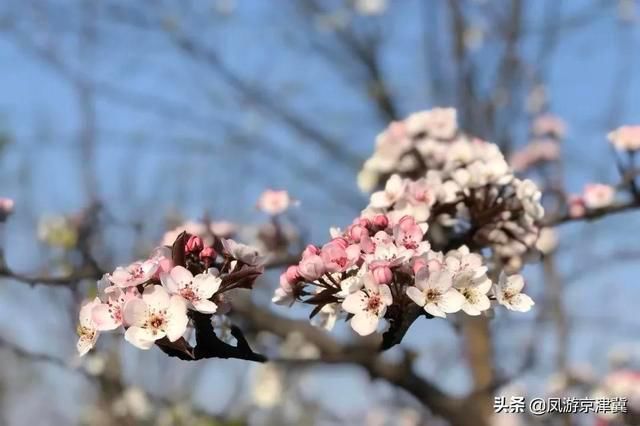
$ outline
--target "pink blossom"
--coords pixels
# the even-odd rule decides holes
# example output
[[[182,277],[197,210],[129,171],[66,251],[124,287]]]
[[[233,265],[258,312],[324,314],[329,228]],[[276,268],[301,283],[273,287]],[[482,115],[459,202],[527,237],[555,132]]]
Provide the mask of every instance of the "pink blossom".
[[[569,216],[573,218],[578,218],[583,217],[586,212],[586,209],[584,200],[580,195],[571,194],[567,200],[568,204],[568,208]]]
[[[292,284],[300,280],[300,274],[299,269],[297,265],[292,265],[287,268],[287,269],[285,273],[285,276],[288,283]]]
[[[318,255],[310,255],[302,259],[299,265],[299,272],[301,276],[310,281],[316,280],[325,273],[325,264],[322,258]]]
[[[93,319],[92,312],[95,306],[99,305],[101,303],[100,299],[96,297],[94,300],[86,302],[81,308],[79,314],[79,324],[77,330],[79,337],[77,344],[77,350],[80,356],[83,356],[94,347],[100,333],[99,332]]]
[[[359,242],[363,236],[368,235],[368,230],[364,227],[360,225],[352,225],[348,230],[349,235],[352,240],[356,242]]]
[[[219,288],[222,280],[214,273],[205,272],[195,276],[187,269],[181,266],[176,266],[167,274],[161,274],[161,281],[166,290],[171,294],[179,295],[187,301],[191,308],[203,313],[215,313],[217,310],[217,305],[210,300]]]
[[[338,239],[324,245],[321,251],[321,257],[324,262],[325,267],[328,272],[341,272],[345,270],[350,266],[350,262],[346,250]]]
[[[204,247],[200,253],[199,254],[199,259],[203,261],[206,265],[210,265],[215,259],[217,255],[216,251],[211,247]]]
[[[123,289],[115,286],[111,286],[106,276],[98,283],[98,287],[100,298],[102,303],[95,305],[92,310],[91,314],[97,330],[102,331],[114,330],[122,325],[128,325],[123,323],[123,309],[127,302],[141,296],[135,287],[131,287]]]
[[[155,262],[159,266],[153,278],[159,279],[160,273],[168,273],[172,269],[174,265],[173,263],[171,249],[165,246],[162,246],[155,249],[151,257],[151,261]]]
[[[302,254],[303,259],[309,256],[315,255],[319,255],[320,253],[320,249],[314,245],[310,244],[308,245],[307,245]]]
[[[124,315],[125,322],[132,325],[125,331],[125,340],[137,347],[144,350],[150,349],[156,340],[166,337],[172,342],[177,340],[185,333],[188,323],[186,300],[177,295],[171,296],[162,286],[156,285],[146,286],[141,299],[134,299],[125,304]]]
[[[151,260],[146,260],[144,261],[138,261],[133,263],[126,267],[118,267],[113,273],[108,276],[109,280],[119,287],[130,287],[142,284],[154,277],[158,268],[158,262]]]
[[[386,215],[382,214],[378,215],[376,215],[373,219],[373,225],[377,228],[381,230],[383,230],[387,228],[389,224],[389,220]]]
[[[410,216],[404,216],[394,228],[394,235],[395,243],[406,248],[407,249],[415,251],[418,255],[427,251],[430,247],[429,243],[425,241],[422,241],[424,233],[420,226],[416,223],[414,218]]]
[[[589,209],[597,209],[606,207],[613,203],[615,195],[615,190],[612,186],[598,183],[594,183],[585,185],[583,192],[584,205]]]
[[[376,267],[372,270],[373,276],[378,284],[389,284],[393,278],[393,274],[391,270],[388,266],[382,266],[380,267]]]
[[[14,206],[14,202],[12,199],[6,198],[0,198],[0,222],[4,222],[8,216],[10,216],[13,212]]]
[[[274,216],[282,213],[288,209],[292,202],[291,198],[286,190],[266,190],[261,195],[257,204],[258,209],[270,215]]]
[[[640,125],[626,125],[628,126],[623,126],[609,133],[608,136],[609,141],[619,150],[632,151],[640,150]]]

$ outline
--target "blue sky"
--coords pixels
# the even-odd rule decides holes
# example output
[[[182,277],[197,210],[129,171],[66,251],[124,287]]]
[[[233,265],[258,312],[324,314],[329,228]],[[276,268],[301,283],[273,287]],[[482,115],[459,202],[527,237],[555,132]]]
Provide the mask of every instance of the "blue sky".
[[[249,222],[261,219],[253,207],[260,192],[267,187],[286,188],[302,202],[295,214],[308,225],[313,241],[325,241],[329,225],[347,225],[367,199],[357,192],[354,171],[327,157],[277,119],[236,95],[208,70],[176,51],[166,37],[153,31],[133,31],[125,25],[101,24],[95,47],[79,49],[70,33],[74,27],[55,22],[38,28],[24,21],[30,35],[38,40],[53,36],[65,59],[81,71],[122,92],[171,102],[181,114],[155,114],[155,101],[147,99],[143,107],[133,107],[109,95],[97,98],[98,139],[94,159],[100,195],[116,218],[144,220],[146,238],[159,238],[165,214],[173,210],[195,219],[208,209],[221,218]],[[37,270],[45,257],[35,241],[34,223],[41,214],[75,212],[86,203],[77,139],[79,112],[75,94],[65,78],[5,34],[0,39],[0,63],[4,64],[0,88],[0,115],[14,142],[0,157],[0,195],[17,199],[17,215],[8,227],[8,262],[18,270]],[[337,73],[317,51],[311,49],[300,22],[292,18],[290,7],[268,7],[266,2],[242,2],[231,16],[218,16],[214,25],[207,26],[205,12],[188,16],[197,24],[183,27],[215,47],[229,68],[273,94],[274,99],[329,134],[364,159],[372,149],[374,136],[384,126],[352,77]],[[552,68],[548,82],[551,110],[568,122],[569,134],[562,147],[567,162],[566,187],[577,192],[588,180],[616,181],[615,170],[605,138],[607,130],[618,125],[640,121],[640,80],[637,71],[638,26],[633,23],[621,34],[615,13],[601,13],[584,26],[564,32],[551,58]],[[572,357],[603,367],[608,347],[630,339],[626,332],[583,317],[614,315],[633,325],[637,296],[635,264],[624,264],[595,273],[566,289],[567,308],[576,319],[576,336],[572,343]],[[383,67],[402,114],[436,105],[425,84],[424,63],[427,59],[422,43],[423,29],[418,24],[424,5],[415,1],[393,2],[384,21]],[[63,316],[65,297],[43,288],[30,289],[11,284],[0,289],[0,317],[5,320],[0,334],[12,336],[33,350],[45,350],[64,357],[72,355],[71,320]],[[607,263],[610,250],[637,246],[638,214],[634,212],[587,228],[577,224],[561,230],[568,242],[582,241],[562,256],[561,269],[567,272],[580,268],[586,252]],[[308,388],[342,412],[365,407],[368,379],[359,371],[323,368],[321,376],[315,376]],[[449,324],[434,321],[414,327],[405,344],[426,352],[419,365],[426,375],[439,375],[439,362],[450,354],[430,355],[431,348],[446,347],[459,357],[457,338]],[[61,404],[69,404],[83,387],[74,376],[46,369],[44,389],[61,386],[72,392],[55,394]],[[114,261],[127,262],[135,243],[126,229],[115,228],[108,239],[119,247]],[[223,376],[242,364],[225,361],[209,361],[204,368],[213,383],[226,381]],[[525,326],[504,332],[497,341],[498,350],[510,354],[518,351],[518,335]],[[447,389],[464,390],[469,380],[463,371],[452,368],[442,380]],[[128,369],[162,358],[156,353],[137,353],[127,349]],[[591,2],[580,0],[564,5],[567,16],[585,9]],[[539,11],[530,3],[526,24],[533,28],[541,23]],[[230,137],[220,122],[244,128],[243,139]],[[540,293],[539,273],[530,267],[532,293]],[[66,8],[73,11],[74,2],[63,2],[59,9],[48,10],[60,20]],[[38,306],[38,317],[18,322],[11,320]],[[520,49],[535,51],[537,39],[532,36]],[[164,361],[181,373],[197,368]],[[208,407],[212,402],[204,391],[197,399]],[[612,102],[611,92],[623,78],[619,95]],[[496,51],[483,50],[488,65]],[[611,118],[610,112],[617,103],[620,107]],[[154,383],[147,377],[140,377],[148,386]],[[195,3],[207,11],[208,2]]]

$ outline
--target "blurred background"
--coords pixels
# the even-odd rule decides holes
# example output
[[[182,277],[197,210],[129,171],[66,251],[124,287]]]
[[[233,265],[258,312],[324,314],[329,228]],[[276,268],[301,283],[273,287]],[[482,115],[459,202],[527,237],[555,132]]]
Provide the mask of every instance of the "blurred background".
[[[0,9],[0,196],[15,200],[15,213],[0,229],[6,263],[16,272],[37,276],[60,276],[93,260],[106,271],[145,255],[162,240],[163,233],[185,220],[231,221],[243,230],[239,237],[249,243],[269,219],[255,208],[257,198],[267,188],[285,189],[301,203],[286,214],[298,243],[327,241],[329,226],[345,226],[366,206],[368,196],[359,191],[356,178],[363,161],[372,153],[375,137],[389,122],[437,105],[457,107],[461,128],[500,145],[507,156],[531,143],[531,125],[539,116],[551,114],[563,121],[561,174],[555,174],[555,190],[578,193],[587,182],[617,183],[620,179],[606,133],[621,125],[639,121],[640,77],[638,70],[640,2],[633,0],[273,0],[185,0],[181,1],[71,0],[3,0]],[[30,285],[3,277],[0,288],[0,425],[219,424],[439,424],[417,400],[381,380],[372,382],[360,367],[315,364],[297,368],[265,367],[234,360],[212,360],[189,363],[167,358],[159,350],[138,351],[116,336],[103,336],[95,353],[80,362],[75,354],[77,306],[95,284],[88,279],[70,287]],[[513,316],[502,311],[490,323],[491,371],[519,374],[501,394],[544,396],[571,379],[596,383],[616,368],[640,366],[637,271],[639,215],[633,211],[591,223],[570,224],[556,230],[553,261],[524,268],[530,292],[538,303],[530,314]],[[465,394],[482,380],[469,361],[473,349],[448,321],[423,321],[415,324],[401,346],[416,352],[415,369],[453,395]],[[254,338],[259,351],[298,347],[299,334],[281,341],[259,331]],[[280,271],[273,271],[257,284],[253,301],[267,307]],[[593,415],[572,419],[546,419],[547,424],[595,424]],[[304,320],[307,310],[272,307],[279,314]],[[354,337],[342,323],[334,332],[343,341]],[[510,424],[539,424],[541,420],[508,417]],[[398,347],[385,356],[398,357]],[[539,179],[547,169],[533,171]]]

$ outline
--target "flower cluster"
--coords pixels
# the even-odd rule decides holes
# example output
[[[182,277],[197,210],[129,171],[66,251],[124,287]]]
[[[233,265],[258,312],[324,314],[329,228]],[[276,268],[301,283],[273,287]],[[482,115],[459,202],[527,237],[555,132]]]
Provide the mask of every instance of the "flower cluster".
[[[223,315],[230,309],[230,302],[225,292],[237,288],[251,288],[255,280],[262,272],[262,258],[255,249],[233,241],[215,238],[211,244],[206,244],[201,237],[182,232],[170,246],[163,246],[155,250],[150,258],[134,262],[129,265],[117,268],[111,273],[105,274],[98,284],[98,296],[81,306],[78,330],[79,337],[77,348],[80,355],[86,354],[94,345],[101,332],[124,329],[124,339],[140,349],[150,349],[155,343],[167,353],[194,359],[205,354],[195,351],[202,342],[198,341],[194,349],[186,339],[190,325],[196,328],[196,336],[204,334],[211,326],[212,314]],[[200,334],[196,324],[197,320],[204,324]]]
[[[539,233],[538,223],[544,213],[540,200],[541,194],[534,181],[516,178],[497,145],[464,134],[457,129],[455,109],[434,109],[413,114],[403,121],[393,123],[377,137],[375,153],[366,162],[359,176],[360,187],[367,191],[385,183],[384,190],[373,193],[364,215],[387,214],[392,217],[410,214],[429,223],[431,231],[428,239],[438,248],[444,248],[456,241],[468,241],[479,247],[490,247],[495,257],[513,271],[519,270],[526,256],[535,245]]]
[[[448,314],[462,311],[469,315],[478,315],[491,308],[491,298],[513,311],[528,311],[534,303],[530,297],[522,293],[524,282],[520,275],[501,275],[497,284],[490,281],[481,255],[472,252],[464,245],[444,253],[434,250],[425,238],[429,225],[425,222],[418,222],[414,216],[378,214],[374,216],[361,215],[343,232],[333,229],[331,241],[321,247],[310,245],[306,248],[299,263],[290,267],[280,276],[280,285],[273,298],[274,303],[291,305],[296,299],[316,306],[310,317],[322,314],[322,325],[330,329],[340,315],[349,317],[351,326],[360,336],[375,332],[381,319],[386,318],[392,323],[401,323],[409,312],[423,312],[430,317],[444,317]]]

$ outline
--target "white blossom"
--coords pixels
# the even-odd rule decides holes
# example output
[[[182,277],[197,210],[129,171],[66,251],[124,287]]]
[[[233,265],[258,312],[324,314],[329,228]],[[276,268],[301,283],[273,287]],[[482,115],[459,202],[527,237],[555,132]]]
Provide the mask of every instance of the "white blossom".
[[[524,280],[522,276],[518,274],[507,276],[503,271],[500,275],[498,283],[494,286],[493,290],[497,300],[500,304],[511,310],[521,312],[528,312],[535,303],[530,297],[522,292],[524,285]]]

